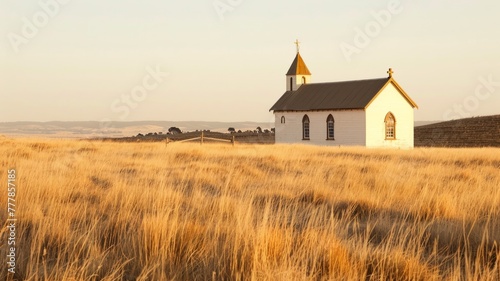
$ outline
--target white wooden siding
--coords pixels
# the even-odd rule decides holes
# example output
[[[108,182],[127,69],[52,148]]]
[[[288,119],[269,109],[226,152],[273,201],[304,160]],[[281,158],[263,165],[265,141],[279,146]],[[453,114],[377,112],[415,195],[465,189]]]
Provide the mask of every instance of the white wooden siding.
[[[413,148],[414,144],[414,111],[412,107],[408,102],[401,94],[394,85],[389,84],[366,109],[366,147],[382,147],[405,148]],[[385,140],[385,117],[388,112],[392,112],[396,120],[396,140]]]
[[[299,143],[319,145],[344,146],[366,146],[366,141],[365,111],[361,110],[347,110],[345,111],[322,111],[300,112],[275,112],[275,117],[276,143]],[[333,116],[335,121],[334,130],[335,128],[335,140],[327,140],[327,118],[330,113]],[[306,113],[310,121],[310,140],[303,140],[302,131],[302,119]],[[281,116],[285,116],[285,124],[281,123]]]

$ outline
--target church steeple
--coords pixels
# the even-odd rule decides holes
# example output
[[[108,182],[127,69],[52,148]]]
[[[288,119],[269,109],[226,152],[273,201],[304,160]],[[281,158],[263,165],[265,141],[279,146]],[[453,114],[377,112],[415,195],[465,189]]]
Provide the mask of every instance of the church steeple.
[[[299,47],[300,42],[298,40],[293,43],[297,45],[297,53],[295,58],[286,75],[287,87],[286,86],[287,91],[295,91],[303,84],[310,83],[311,79],[311,74],[300,54],[300,45]]]

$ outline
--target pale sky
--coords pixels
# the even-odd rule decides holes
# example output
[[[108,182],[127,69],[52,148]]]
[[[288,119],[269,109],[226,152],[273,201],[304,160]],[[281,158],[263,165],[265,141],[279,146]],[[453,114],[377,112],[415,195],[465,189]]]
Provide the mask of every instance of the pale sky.
[[[295,38],[301,42],[301,54],[312,74],[313,83],[386,77],[389,66],[395,71],[394,77],[420,107],[415,113],[416,120],[441,120],[484,115],[500,114],[500,1],[444,0],[333,1],[329,0],[278,1],[248,0],[145,1],[117,0],[0,0],[0,121],[130,121],[141,120],[204,121],[250,121],[269,122],[273,119],[269,109],[286,90],[285,75],[295,56]]]

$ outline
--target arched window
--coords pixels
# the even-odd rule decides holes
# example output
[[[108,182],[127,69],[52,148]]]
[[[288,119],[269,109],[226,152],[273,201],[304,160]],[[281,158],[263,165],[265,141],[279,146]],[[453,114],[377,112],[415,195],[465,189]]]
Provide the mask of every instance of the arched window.
[[[389,140],[393,140],[396,139],[396,120],[394,116],[390,111],[386,116],[385,119],[385,139]]]
[[[303,140],[309,140],[310,138],[310,121],[307,115],[304,115],[303,120],[302,118],[303,136]]]
[[[282,116],[281,119],[281,124],[285,124],[285,116]]]
[[[335,133],[334,129],[335,121],[332,115],[330,114],[327,118],[326,123],[327,121],[327,140],[334,140]]]
[[[306,77],[303,76],[302,79],[302,84],[306,84]]]
[[[290,77],[290,91],[293,91],[293,77]]]

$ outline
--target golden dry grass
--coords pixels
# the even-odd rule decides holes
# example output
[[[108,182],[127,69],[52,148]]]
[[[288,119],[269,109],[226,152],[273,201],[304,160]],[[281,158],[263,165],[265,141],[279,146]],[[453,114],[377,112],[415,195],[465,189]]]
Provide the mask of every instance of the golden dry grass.
[[[298,146],[219,145],[140,143],[121,143],[0,138],[0,180],[5,186],[7,169],[16,167],[18,176],[17,205],[18,226],[17,231],[18,262],[15,279],[24,280],[500,280],[500,149],[417,149],[410,151]],[[1,232],[0,253],[6,253],[6,227]],[[7,190],[0,188],[0,206],[6,206]],[[1,270],[0,279],[6,280],[6,270]],[[6,212],[0,212],[2,222],[7,220]],[[0,260],[4,267],[6,255],[2,254]]]

